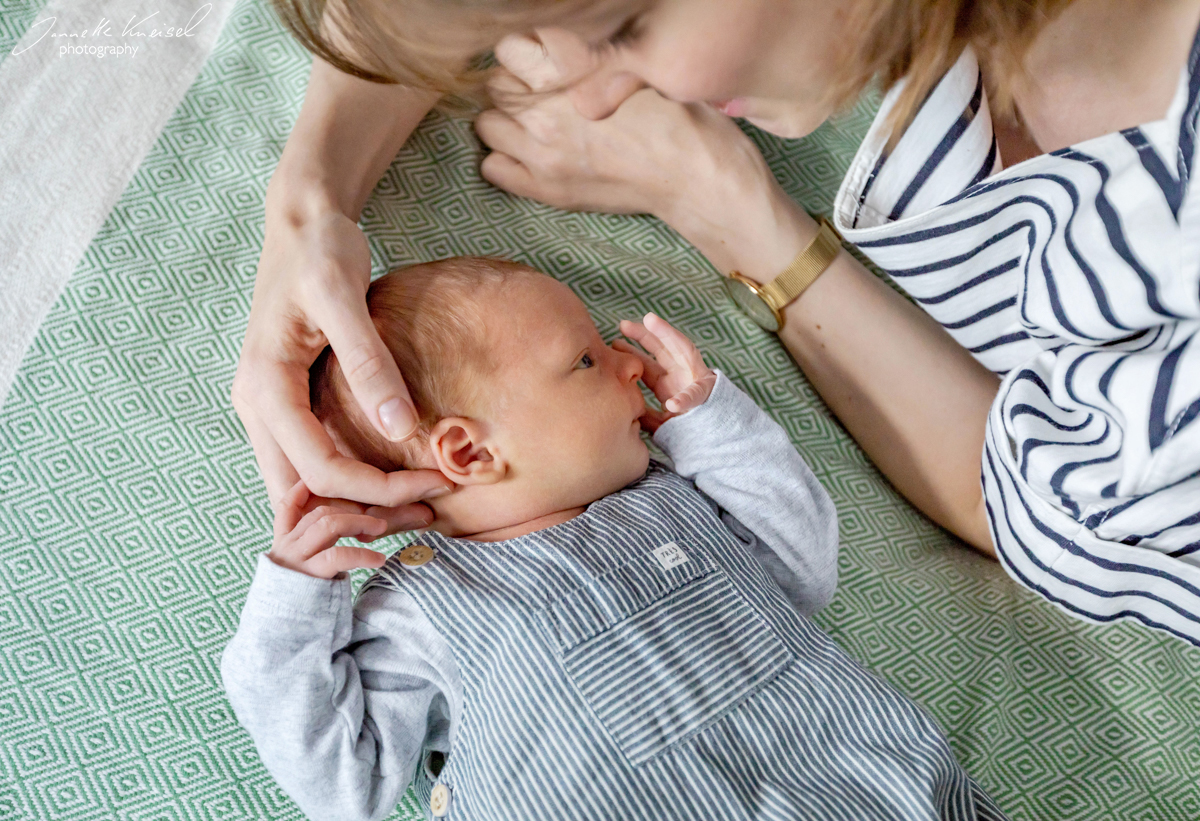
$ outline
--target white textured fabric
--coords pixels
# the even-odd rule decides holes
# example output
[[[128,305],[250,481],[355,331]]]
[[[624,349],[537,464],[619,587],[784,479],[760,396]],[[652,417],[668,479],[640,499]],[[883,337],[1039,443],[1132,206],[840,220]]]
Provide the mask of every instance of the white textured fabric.
[[[93,238],[200,69],[216,41],[234,0],[195,2],[164,0],[150,5],[140,0],[51,0],[0,65],[0,402],[6,396],[29,344]]]
[[[1165,119],[1100,137],[1002,169],[977,60],[968,50],[934,90],[890,155],[887,118],[899,88],[886,99],[835,200],[835,222],[844,235],[882,268],[984,365],[1004,377],[988,421],[982,477],[992,533],[1002,563],[1013,577],[1075,615],[1102,622],[1130,616],[1200,645],[1200,253],[1200,193],[1190,183],[1197,148],[1196,126],[1200,105],[1200,40],[1196,41]]]

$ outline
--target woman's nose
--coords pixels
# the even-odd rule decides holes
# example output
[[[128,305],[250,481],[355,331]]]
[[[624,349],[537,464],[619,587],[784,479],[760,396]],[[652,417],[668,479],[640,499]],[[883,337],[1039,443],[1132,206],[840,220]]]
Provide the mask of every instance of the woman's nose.
[[[620,64],[620,57],[607,50],[594,48],[573,32],[551,27],[536,29],[535,34],[547,60],[552,63],[562,84],[568,87],[568,93],[577,111],[585,118],[596,120],[609,117],[628,97],[646,85],[637,75]]]
[[[624,101],[646,85],[639,77],[627,71],[612,71],[600,68],[575,83],[569,91],[569,96],[580,115],[591,120],[598,120],[606,118],[614,113]]]

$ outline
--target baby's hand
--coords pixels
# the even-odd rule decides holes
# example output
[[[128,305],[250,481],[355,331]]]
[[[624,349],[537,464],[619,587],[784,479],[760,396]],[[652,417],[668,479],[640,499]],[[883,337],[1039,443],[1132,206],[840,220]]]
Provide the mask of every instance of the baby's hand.
[[[692,341],[654,313],[648,313],[641,324],[626,320],[619,323],[622,334],[638,343],[651,355],[649,356],[623,340],[614,340],[613,349],[637,355],[644,364],[643,382],[655,395],[663,407],[662,412],[648,407],[642,418],[643,427],[652,433],[667,420],[697,407],[706,401],[716,383],[716,374],[706,366],[700,353]]]
[[[299,482],[286,493],[278,505],[274,525],[275,541],[267,557],[279,565],[317,578],[331,579],[343,572],[360,567],[378,568],[385,562],[385,555],[365,548],[336,544],[342,537],[353,537],[365,542],[384,535],[388,526],[386,520],[364,514],[361,507],[351,502],[314,497],[303,482]]]

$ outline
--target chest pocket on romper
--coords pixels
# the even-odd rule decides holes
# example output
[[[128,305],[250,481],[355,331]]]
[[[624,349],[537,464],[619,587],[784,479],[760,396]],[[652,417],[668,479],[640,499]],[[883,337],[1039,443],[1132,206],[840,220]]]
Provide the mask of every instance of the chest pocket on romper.
[[[788,649],[731,583],[727,575],[699,551],[684,546],[663,561],[650,550],[585,587],[574,590],[542,611],[542,623],[556,645],[567,671],[627,758],[637,766],[718,718],[773,678],[792,659]]]

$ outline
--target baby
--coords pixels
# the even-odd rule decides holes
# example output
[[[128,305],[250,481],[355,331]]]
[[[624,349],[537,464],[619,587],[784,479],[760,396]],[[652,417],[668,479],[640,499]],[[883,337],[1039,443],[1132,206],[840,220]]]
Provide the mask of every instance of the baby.
[[[420,435],[402,444],[384,441],[356,408],[334,357],[327,352],[312,368],[312,405],[341,450],[387,470],[418,467],[440,470],[456,489],[429,502],[435,517],[429,530],[386,561],[368,548],[335,546],[342,536],[369,540],[384,533],[386,522],[345,507],[316,506],[300,484],[280,503],[272,551],[260,559],[237,633],[222,657],[222,675],[234,709],[278,783],[315,819],[383,818],[411,784],[431,816],[502,821],[537,819],[997,819],[1002,813],[958,765],[936,725],[915,704],[858,666],[807,618],[830,600],[836,584],[837,528],[832,503],[780,428],[722,374],[709,370],[691,342],[654,314],[620,328],[645,351],[622,341],[606,346],[581,302],[564,284],[516,263],[456,258],[392,272],[370,286],[370,313],[408,382],[421,419]],[[347,568],[378,567],[352,607]],[[650,461],[643,426],[674,462],[673,469]],[[655,393],[664,410],[647,409],[638,381]]]

